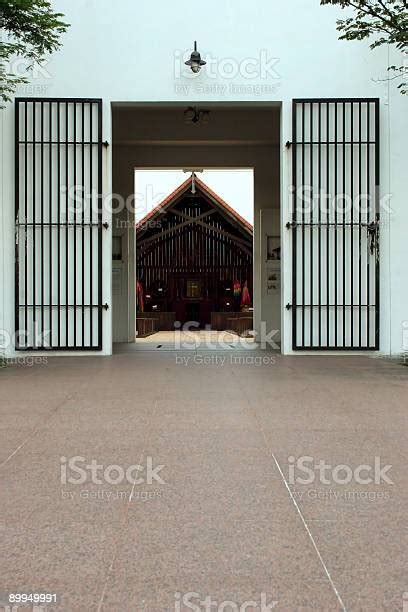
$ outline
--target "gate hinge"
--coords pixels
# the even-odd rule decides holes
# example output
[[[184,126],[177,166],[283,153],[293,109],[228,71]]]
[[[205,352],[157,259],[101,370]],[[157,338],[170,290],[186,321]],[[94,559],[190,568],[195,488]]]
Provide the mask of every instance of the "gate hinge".
[[[109,307],[108,303],[106,303],[102,305],[102,307],[106,312],[109,308]]]
[[[289,149],[291,147],[292,143],[291,141],[287,141],[285,145],[286,149]]]
[[[101,224],[103,225],[102,226],[106,229],[110,228],[109,227],[109,223],[105,222]]]
[[[292,308],[292,304],[288,303],[285,308],[287,309],[285,310],[290,310]]]
[[[103,141],[102,144],[104,147],[108,147],[109,146],[109,142],[107,141]]]
[[[295,222],[287,222],[286,224],[286,228],[288,229],[292,229],[296,227],[297,227],[297,223]]]

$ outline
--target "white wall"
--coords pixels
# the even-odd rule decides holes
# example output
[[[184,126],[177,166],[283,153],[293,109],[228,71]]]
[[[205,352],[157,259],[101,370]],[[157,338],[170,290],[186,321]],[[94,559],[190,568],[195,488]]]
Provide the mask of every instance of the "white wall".
[[[318,0],[259,0],[255,5],[245,0],[208,0],[201,8],[186,0],[154,3],[148,0],[121,0],[120,4],[107,0],[82,0],[80,4],[69,0],[56,0],[55,7],[65,13],[71,26],[63,40],[63,49],[54,55],[46,67],[48,72],[37,75],[30,90],[21,89],[19,95],[102,97],[104,102],[104,139],[111,140],[110,101],[178,101],[186,104],[190,101],[283,101],[282,141],[291,140],[291,100],[295,97],[379,97],[381,101],[381,193],[392,193],[391,212],[381,238],[381,350],[387,352],[400,352],[402,339],[402,322],[408,319],[408,285],[406,275],[408,211],[407,134],[408,121],[407,102],[396,90],[396,84],[377,80],[386,77],[387,49],[370,50],[367,43],[338,42],[335,23],[340,11],[331,7],[321,7]],[[0,323],[3,329],[12,330],[14,325],[14,267],[13,106],[1,111],[2,141],[2,202],[1,221],[2,243],[0,269]],[[194,82],[179,73],[181,51],[189,48],[195,38],[210,63]],[[261,73],[253,79],[241,74],[228,79],[227,69],[259,69],[259,64],[244,62],[263,55],[279,58],[272,71]],[[282,151],[282,228],[288,217],[290,172],[289,153]],[[290,238],[283,243],[284,277],[284,303],[291,301],[290,280]],[[111,304],[110,250],[106,239],[104,254],[105,273],[104,300]],[[105,154],[104,191],[109,193],[111,178],[109,149]],[[285,311],[284,350],[290,352],[290,313]],[[111,349],[110,325],[106,325],[103,351],[108,354]],[[245,86],[244,92],[231,89],[231,84]],[[390,63],[398,63],[399,57],[392,57]]]

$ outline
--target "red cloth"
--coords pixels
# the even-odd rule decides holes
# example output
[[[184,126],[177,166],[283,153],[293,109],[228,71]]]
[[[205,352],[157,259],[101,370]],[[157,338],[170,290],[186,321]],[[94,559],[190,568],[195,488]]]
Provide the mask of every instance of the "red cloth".
[[[250,306],[251,304],[251,300],[250,295],[247,284],[247,281],[245,281],[242,291],[241,304],[241,306]]]
[[[139,312],[144,312],[144,293],[142,284],[137,279],[136,282],[136,306]]]
[[[240,281],[236,279],[233,284],[233,293],[235,298],[240,297],[241,293],[241,285]]]

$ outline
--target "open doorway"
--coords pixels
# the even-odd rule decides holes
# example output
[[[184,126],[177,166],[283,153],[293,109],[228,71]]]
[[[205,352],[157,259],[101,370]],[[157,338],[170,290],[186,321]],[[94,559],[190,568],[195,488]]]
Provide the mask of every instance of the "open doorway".
[[[136,217],[136,342],[145,348],[152,344],[161,348],[175,346],[175,333],[186,346],[208,344],[219,346],[237,344],[237,336],[244,337],[249,341],[253,338],[253,169],[222,169],[211,170],[190,168],[182,170],[135,170]]]
[[[281,107],[279,103],[217,103],[195,104],[192,120],[191,106],[178,103],[118,103],[112,103],[113,167],[113,191],[125,205],[118,208],[113,217],[113,342],[137,344],[135,332],[137,326],[136,279],[137,244],[140,240],[137,215],[138,203],[135,194],[135,171],[171,171],[179,173],[177,180],[166,189],[158,190],[164,200],[195,173],[196,185],[201,181],[205,184],[205,172],[241,171],[250,171],[253,179],[252,200],[253,219],[247,220],[252,226],[252,281],[243,274],[237,280],[233,271],[229,276],[231,281],[225,291],[233,292],[234,279],[241,283],[241,296],[246,279],[250,297],[254,329],[257,335],[272,333],[276,343],[280,340],[282,314],[282,286],[280,269],[281,187]],[[172,279],[172,305],[166,305],[166,312],[178,313],[176,321],[196,321],[200,329],[207,320],[211,325],[211,312],[216,313],[218,308],[199,306],[196,300],[210,298],[214,287],[208,279],[200,282],[193,276],[179,278],[179,285]],[[227,205],[223,211],[225,222],[232,221],[235,235],[244,247],[248,239],[237,226],[236,215],[226,215],[229,206],[235,202],[218,185],[209,183],[208,188]],[[155,297],[150,290],[151,286],[142,282],[143,297],[150,294],[151,306],[161,307],[157,299],[163,291],[170,292],[169,287],[155,287]],[[215,297],[219,305],[221,287],[217,284]],[[183,304],[173,305],[177,295]],[[206,226],[211,217],[201,220]],[[206,120],[193,121],[198,117]],[[153,205],[160,202],[159,196]]]

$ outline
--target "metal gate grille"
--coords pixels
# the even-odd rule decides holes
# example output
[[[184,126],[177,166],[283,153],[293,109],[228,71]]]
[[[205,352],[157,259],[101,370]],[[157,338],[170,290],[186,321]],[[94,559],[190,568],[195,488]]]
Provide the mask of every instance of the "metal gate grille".
[[[100,350],[102,346],[102,154],[102,104],[100,99],[17,98],[15,110],[15,123],[16,263],[15,316],[16,346],[18,350],[52,349],[63,350]]]
[[[287,224],[293,233],[293,303],[287,306],[293,309],[293,350],[363,350],[379,348],[379,203],[378,195],[379,177],[379,99],[301,99],[293,101],[293,141],[292,145],[293,199],[292,222]]]

